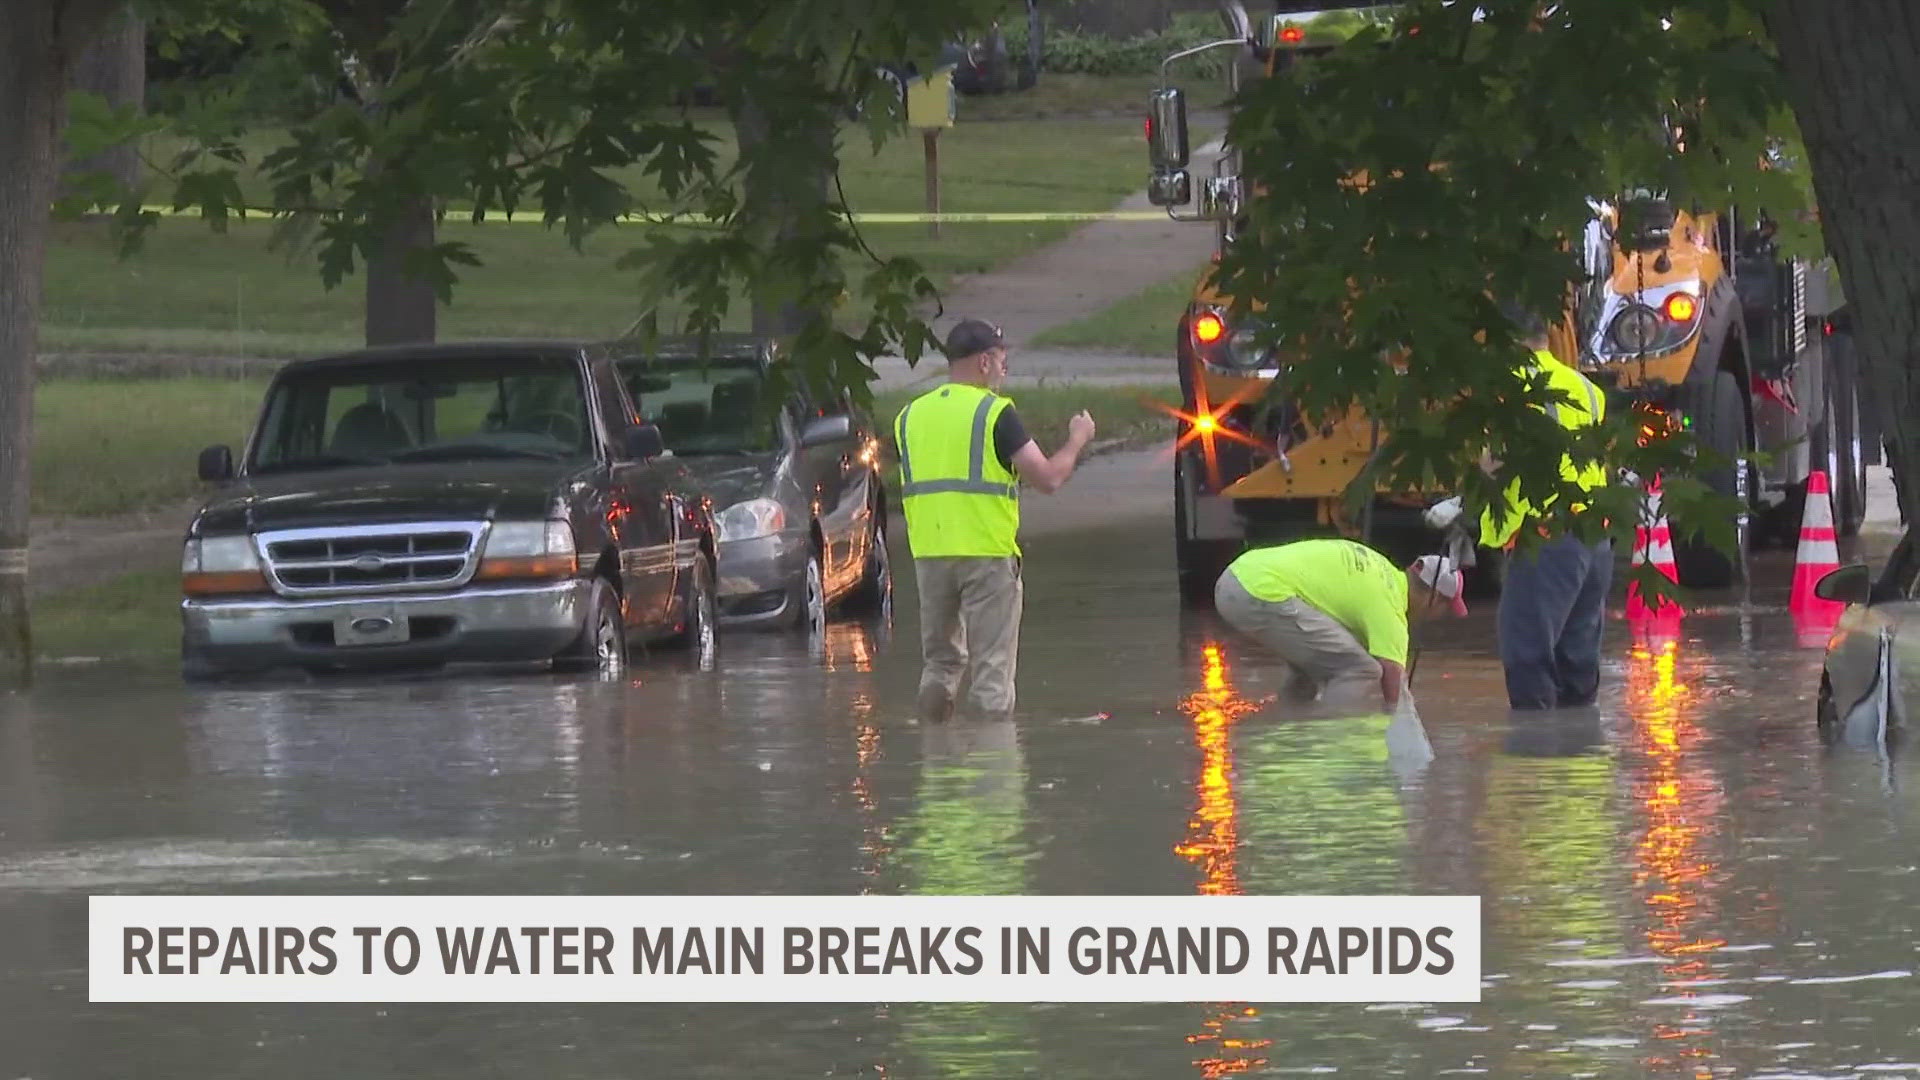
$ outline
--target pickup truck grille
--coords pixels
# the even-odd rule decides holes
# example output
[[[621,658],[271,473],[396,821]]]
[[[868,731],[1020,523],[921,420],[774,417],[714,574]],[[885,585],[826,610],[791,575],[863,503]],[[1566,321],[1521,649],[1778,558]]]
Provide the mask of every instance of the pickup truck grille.
[[[267,573],[276,590],[289,597],[384,592],[463,586],[472,576],[486,524],[479,522],[431,522],[423,523],[272,531],[259,534],[259,545]]]

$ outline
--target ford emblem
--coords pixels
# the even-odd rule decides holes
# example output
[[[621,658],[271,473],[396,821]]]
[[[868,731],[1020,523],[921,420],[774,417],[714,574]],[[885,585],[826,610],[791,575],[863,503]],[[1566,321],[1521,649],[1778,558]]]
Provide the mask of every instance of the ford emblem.
[[[370,573],[380,570],[386,565],[386,561],[379,555],[370,553],[362,555],[355,559],[351,565],[357,571],[364,573]]]
[[[364,634],[373,634],[382,632],[390,628],[393,624],[391,619],[384,617],[363,617],[353,621],[352,627],[356,632]]]

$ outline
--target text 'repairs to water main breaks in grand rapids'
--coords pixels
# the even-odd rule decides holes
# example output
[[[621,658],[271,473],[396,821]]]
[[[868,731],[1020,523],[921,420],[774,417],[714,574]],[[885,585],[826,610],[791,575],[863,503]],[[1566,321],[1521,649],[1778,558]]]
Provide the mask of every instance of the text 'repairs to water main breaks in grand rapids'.
[[[94,1001],[1203,1001],[1478,1001],[1481,915],[1476,897],[769,897],[94,897],[90,933],[90,995]]]

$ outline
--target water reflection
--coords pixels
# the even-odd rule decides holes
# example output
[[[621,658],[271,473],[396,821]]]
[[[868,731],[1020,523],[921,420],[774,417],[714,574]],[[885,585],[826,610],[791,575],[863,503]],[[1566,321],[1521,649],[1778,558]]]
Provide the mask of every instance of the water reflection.
[[[909,893],[939,895],[1018,895],[1030,892],[1025,756],[1015,724],[1010,720],[965,719],[921,726],[921,775],[911,809],[902,823],[897,854]],[[905,1047],[944,1077],[1000,1077],[1034,1070],[1040,1065],[1029,1011],[1006,1006],[968,1003],[923,1003],[900,1007],[900,1022]]]
[[[1654,1001],[1686,1010],[1680,1022],[1653,1024],[1654,1048],[1641,1062],[1656,1072],[1708,1078],[1719,1055],[1712,1045],[1713,1013],[1688,1005],[1716,1006],[1746,999],[1703,990],[1717,985],[1710,954],[1728,943],[1705,928],[1718,919],[1709,890],[1718,870],[1704,843],[1720,810],[1723,795],[1712,769],[1699,753],[1698,699],[1680,673],[1681,643],[1668,639],[1634,645],[1628,671],[1627,698],[1634,725],[1630,748],[1644,760],[1644,770],[1633,786],[1633,800],[1641,823],[1633,846],[1636,862],[1633,882],[1647,911],[1646,941],[1651,952],[1663,958],[1664,989],[1673,992]]]
[[[1190,719],[1200,758],[1193,811],[1184,840],[1173,850],[1202,871],[1197,891],[1203,895],[1235,895],[1241,892],[1237,868],[1238,812],[1235,798],[1231,730],[1236,720],[1258,709],[1260,704],[1240,698],[1231,683],[1223,647],[1212,640],[1202,646],[1201,688],[1183,700],[1179,710]],[[1253,1056],[1251,1052],[1271,1047],[1271,1039],[1231,1037],[1226,1025],[1257,1016],[1257,1010],[1245,1004],[1228,1004],[1203,1019],[1200,1031],[1185,1036],[1188,1043],[1212,1053],[1192,1063],[1207,1080],[1248,1071],[1266,1064],[1267,1058]]]

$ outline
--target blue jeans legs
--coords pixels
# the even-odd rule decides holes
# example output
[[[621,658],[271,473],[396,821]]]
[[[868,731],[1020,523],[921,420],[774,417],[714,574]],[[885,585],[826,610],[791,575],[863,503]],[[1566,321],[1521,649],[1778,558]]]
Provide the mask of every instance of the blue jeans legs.
[[[1550,540],[1530,554],[1513,553],[1509,558],[1497,616],[1498,639],[1510,704],[1513,709],[1544,709],[1578,707],[1591,704],[1597,693],[1605,606],[1612,575],[1611,539],[1588,544],[1573,535]]]

